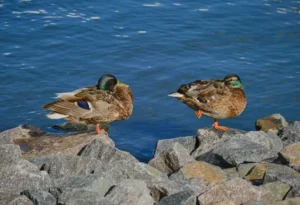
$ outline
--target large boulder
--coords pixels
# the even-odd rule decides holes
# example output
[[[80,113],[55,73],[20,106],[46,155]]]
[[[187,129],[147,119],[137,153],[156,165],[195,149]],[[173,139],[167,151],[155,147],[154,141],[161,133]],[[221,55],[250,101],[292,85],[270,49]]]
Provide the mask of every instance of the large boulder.
[[[188,151],[190,154],[196,147],[196,137],[190,136],[186,136],[188,137],[181,137],[169,139],[158,140],[155,151],[154,157],[158,156],[160,153],[167,149],[168,149],[173,146],[176,142],[180,144],[185,147]]]
[[[300,142],[300,121],[296,121],[290,124],[286,127],[278,134],[281,139],[283,142],[284,146],[286,146],[290,144],[292,144],[296,142]]]
[[[257,130],[261,130],[265,132],[272,132],[276,134],[280,131],[285,127],[289,125],[288,124],[284,117],[282,115],[278,114],[272,114],[272,115],[261,118],[256,121],[255,125]]]
[[[290,166],[299,171],[300,171],[300,142],[297,142],[286,146],[280,153],[281,155],[289,165]]]
[[[199,196],[198,199],[200,202],[200,204],[211,204],[220,202],[225,201],[232,201],[236,203],[237,204],[242,204],[248,201],[253,200],[264,200],[268,201],[271,196],[271,194],[258,187],[256,187],[252,185],[248,182],[242,179],[233,179],[228,181],[227,181],[217,185]]]
[[[262,145],[243,139],[229,139],[215,148],[214,147],[213,154],[217,157],[215,158],[221,159],[221,163],[223,162],[229,164],[233,166],[246,162],[254,162],[269,161],[273,161],[278,157],[277,153],[269,149]]]
[[[173,146],[162,152],[150,161],[149,164],[150,165],[163,172],[167,174],[170,174],[177,170],[185,164],[195,160],[189,155],[189,151],[183,147],[180,143],[176,142],[173,145]]]
[[[114,204],[139,205],[153,205],[154,203],[154,199],[150,196],[150,191],[147,187],[147,186],[146,182],[138,180],[124,180],[115,186],[107,193],[105,197],[106,199]]]

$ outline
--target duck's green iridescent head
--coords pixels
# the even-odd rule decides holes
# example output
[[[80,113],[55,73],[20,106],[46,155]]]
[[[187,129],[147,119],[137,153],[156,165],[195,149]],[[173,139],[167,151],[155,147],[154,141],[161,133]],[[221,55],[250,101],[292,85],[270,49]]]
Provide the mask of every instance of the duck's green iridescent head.
[[[116,86],[118,82],[116,78],[116,77],[110,74],[106,74],[102,76],[101,76],[98,81],[97,88],[98,90],[107,91],[112,91],[115,86],[115,84]]]
[[[230,74],[224,77],[225,84],[230,86],[232,87],[239,88],[243,89],[243,86],[241,80],[239,76],[235,74]]]

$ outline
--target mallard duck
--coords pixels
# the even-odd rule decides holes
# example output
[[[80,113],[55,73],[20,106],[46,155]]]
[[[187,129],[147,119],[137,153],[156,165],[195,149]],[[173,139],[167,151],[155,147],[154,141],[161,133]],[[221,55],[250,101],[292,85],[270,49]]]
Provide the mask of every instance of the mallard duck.
[[[246,105],[246,98],[241,80],[238,75],[234,74],[226,75],[223,80],[197,80],[193,82],[186,84],[181,85],[177,92],[169,94],[170,97],[174,97],[178,99],[185,104],[194,110],[197,118],[201,118],[202,114],[214,119],[214,122],[212,126],[216,129],[225,131],[229,128],[222,126],[218,126],[218,120],[228,118],[239,116],[243,111]]]
[[[99,127],[99,123],[109,123],[118,120],[125,120],[132,114],[133,108],[133,98],[132,93],[128,85],[122,83],[117,80],[116,77],[110,74],[105,74],[99,78],[97,85],[79,89],[72,92],[62,93],[58,93],[57,96],[58,100],[45,105],[42,107],[45,109],[54,111],[46,115],[49,119],[64,119],[72,123],[85,124],[96,124],[96,132],[99,134],[107,134],[105,130]]]

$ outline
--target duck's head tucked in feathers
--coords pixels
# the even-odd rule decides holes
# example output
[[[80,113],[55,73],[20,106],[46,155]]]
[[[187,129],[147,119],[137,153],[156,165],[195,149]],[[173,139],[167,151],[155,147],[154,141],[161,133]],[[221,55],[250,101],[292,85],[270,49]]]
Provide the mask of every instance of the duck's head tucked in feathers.
[[[230,74],[224,77],[224,81],[225,85],[229,86],[230,87],[234,87],[243,89],[243,86],[241,80],[239,76],[235,74]]]

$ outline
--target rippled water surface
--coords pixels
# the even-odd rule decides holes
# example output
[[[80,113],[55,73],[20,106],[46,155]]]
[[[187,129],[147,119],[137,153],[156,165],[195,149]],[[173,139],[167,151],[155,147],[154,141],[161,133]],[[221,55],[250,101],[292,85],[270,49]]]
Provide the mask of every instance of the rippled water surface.
[[[26,123],[35,125],[48,130],[51,125],[64,122],[47,119],[41,106],[53,99],[54,93],[71,91],[87,85],[94,85],[102,73],[113,73],[120,80],[130,85],[134,94],[134,112],[129,120],[112,123],[110,131],[110,135],[116,143],[117,147],[130,152],[141,159],[151,158],[157,139],[194,135],[197,128],[212,126],[213,120],[204,116],[199,120],[195,118],[193,111],[177,100],[167,97],[168,93],[174,91],[182,84],[199,79],[222,78],[229,73],[236,73],[241,77],[248,100],[247,107],[240,117],[220,121],[222,125],[248,130],[254,130],[254,123],[257,118],[279,112],[289,120],[299,120],[300,108],[300,1],[262,0],[245,1],[235,0],[174,1],[166,0],[150,1],[116,0],[106,1],[92,0],[88,1],[54,0],[45,1],[29,0],[0,0],[0,76],[1,96],[0,101],[1,131]]]

